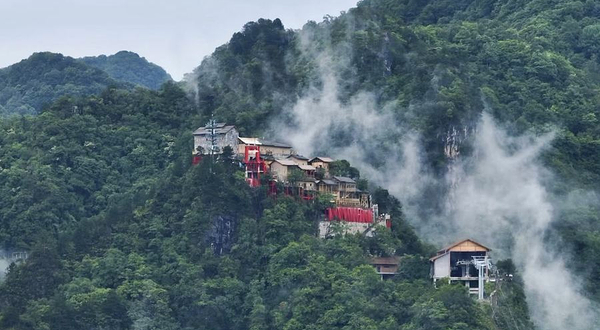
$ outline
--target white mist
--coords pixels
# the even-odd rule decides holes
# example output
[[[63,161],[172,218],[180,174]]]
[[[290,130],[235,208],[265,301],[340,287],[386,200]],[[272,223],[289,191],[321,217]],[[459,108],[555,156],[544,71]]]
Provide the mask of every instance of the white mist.
[[[552,140],[553,134],[536,137],[527,136],[518,138],[510,137],[496,125],[490,115],[484,112],[474,135],[474,155],[468,158],[454,157],[447,181],[450,191],[444,210],[426,221],[418,219],[416,206],[423,197],[424,188],[437,184],[428,173],[427,167],[422,160],[418,134],[398,124],[389,106],[378,107],[372,94],[361,92],[342,104],[339,99],[339,82],[337,74],[344,65],[329,51],[315,50],[311,45],[309,36],[303,36],[300,50],[319,66],[320,86],[313,86],[290,108],[285,121],[278,121],[272,126],[279,138],[290,143],[304,156],[315,156],[315,152],[327,151],[331,157],[348,160],[373,182],[386,188],[401,199],[414,224],[425,238],[439,244],[468,237],[478,240],[494,249],[497,256],[511,257],[521,270],[532,319],[539,328],[546,330],[570,329],[581,330],[594,329],[598,314],[592,303],[581,294],[579,281],[568,269],[562,256],[544,243],[544,236],[553,221],[553,208],[543,182],[551,176],[537,161],[539,155]],[[374,150],[382,150],[378,155],[385,158],[383,166],[375,167],[367,156]],[[341,146],[329,132],[338,130],[352,138]]]

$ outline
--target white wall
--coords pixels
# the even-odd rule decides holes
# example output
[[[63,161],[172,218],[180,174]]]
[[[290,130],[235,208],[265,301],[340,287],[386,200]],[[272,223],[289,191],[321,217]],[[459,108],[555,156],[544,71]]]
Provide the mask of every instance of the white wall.
[[[450,253],[447,253],[447,254],[439,258],[434,261],[434,272],[433,277],[435,278],[439,278],[450,277]]]
[[[221,153],[223,148],[226,146],[230,146],[233,148],[233,152],[237,152],[235,151],[238,150],[238,140],[239,134],[235,128],[224,134],[218,134],[216,137],[216,144],[219,149],[218,153]],[[205,153],[209,153],[211,145],[207,135],[194,135],[194,151],[197,151],[197,146],[202,146]]]

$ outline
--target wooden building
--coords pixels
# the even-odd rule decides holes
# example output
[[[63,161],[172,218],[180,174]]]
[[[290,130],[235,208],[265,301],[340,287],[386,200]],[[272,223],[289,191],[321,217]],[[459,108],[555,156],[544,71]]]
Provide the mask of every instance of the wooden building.
[[[346,177],[337,176],[333,176],[332,179],[336,184],[337,186],[335,195],[336,199],[336,203],[338,206],[357,207],[363,207],[360,197],[361,193],[359,193],[356,183],[353,179]]]
[[[400,261],[400,257],[395,256],[391,257],[373,257],[369,263],[375,268],[378,275],[380,275],[382,280],[393,278],[396,274],[399,268]]]
[[[314,178],[309,177],[305,177],[297,182],[296,184],[303,189],[307,191],[315,191],[317,190],[316,181]]]
[[[287,157],[287,158],[294,161],[295,162],[300,165],[310,166],[308,165],[309,158],[297,154],[293,154]]]
[[[470,239],[466,239],[448,246],[438,251],[435,257],[430,258],[431,266],[431,275],[434,281],[446,278],[452,282],[460,282],[467,286],[472,294],[476,294],[479,292],[478,285],[478,271],[474,263],[474,257],[484,257],[489,258],[489,252],[492,250],[481,244]],[[485,281],[489,281],[489,275],[486,267]]]
[[[333,161],[334,160],[328,157],[314,157],[308,161],[308,164],[318,169],[321,168],[325,171],[326,178],[327,177],[329,176],[329,166]]]
[[[324,180],[319,180],[316,182],[317,186],[317,190],[321,193],[325,193],[330,194],[337,196],[337,184],[335,181],[327,179],[322,179]]]
[[[351,194],[356,192],[357,190],[356,181],[352,179],[347,177],[337,176],[333,176],[333,180],[338,183],[338,191],[344,194]]]
[[[306,177],[315,179],[315,173],[316,169],[313,166],[309,165],[302,164],[295,162],[297,163],[300,170],[302,170]],[[288,159],[290,159],[289,157]]]
[[[287,182],[288,176],[293,169],[299,169],[298,164],[291,160],[287,159],[275,159],[270,165],[271,174],[272,173],[274,178],[281,182]]]

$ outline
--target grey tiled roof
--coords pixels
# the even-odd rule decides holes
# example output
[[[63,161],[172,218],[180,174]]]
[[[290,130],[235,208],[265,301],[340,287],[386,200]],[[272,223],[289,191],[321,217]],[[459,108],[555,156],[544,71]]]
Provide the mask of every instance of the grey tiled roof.
[[[303,165],[299,164],[300,169],[308,171],[315,171],[316,169],[316,168],[310,165]]]
[[[336,185],[336,182],[332,180],[324,179],[319,181],[327,185]]]
[[[288,156],[288,158],[296,158],[301,160],[305,160],[307,161],[310,159],[301,155],[295,154],[293,155]]]
[[[275,162],[282,164],[280,165],[289,166],[298,166],[298,164],[291,160],[285,159],[276,159]]]
[[[285,148],[293,148],[289,145],[284,143],[274,141],[266,140],[261,139],[260,142],[265,146],[269,146]]]
[[[334,179],[340,182],[347,183],[357,183],[352,179],[347,177],[337,176],[333,176]]]
[[[220,123],[215,125],[215,134],[225,134],[230,131],[230,130],[235,128],[235,126],[231,125],[225,125]],[[209,134],[211,129],[206,127],[200,127],[193,132],[193,135],[205,135]]]
[[[319,160],[323,162],[328,163],[333,162],[334,160],[328,157],[315,157],[313,158],[308,162],[311,163],[316,160]]]
[[[249,144],[267,146],[277,147],[284,148],[293,148],[289,145],[284,143],[261,139],[263,138],[256,138],[240,137],[238,138],[242,143],[247,144]]]

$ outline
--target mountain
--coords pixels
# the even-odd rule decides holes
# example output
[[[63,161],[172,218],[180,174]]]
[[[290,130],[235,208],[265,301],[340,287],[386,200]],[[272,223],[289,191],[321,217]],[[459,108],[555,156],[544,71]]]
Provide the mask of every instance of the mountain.
[[[171,76],[161,67],[153,63],[148,62],[146,59],[133,52],[125,51],[121,51],[113,55],[108,56],[104,55],[80,58],[79,60],[88,65],[105,71],[114,80],[126,82],[156,90],[164,83],[172,80]]]
[[[64,95],[75,96],[86,96],[99,93],[111,85],[123,88],[132,88],[136,85],[156,90],[165,82],[173,80],[162,68],[131,52],[122,51],[110,56],[87,57],[79,59],[47,52],[34,54],[28,58],[6,68],[0,69],[0,115],[18,115],[39,113],[43,107],[49,105]]]
[[[107,329],[279,329],[311,324],[317,329],[335,328],[418,329],[422,327],[494,329],[494,320],[485,306],[469,298],[466,287],[439,283],[437,290],[430,282],[428,257],[436,250],[420,240],[404,216],[400,202],[375,184],[369,187],[381,211],[392,214],[391,229],[375,229],[372,236],[350,235],[324,240],[317,237],[318,223],[331,200],[328,196],[311,201],[288,196],[271,196],[265,187],[249,188],[237,160],[205,157],[198,165],[192,166],[193,131],[211,117],[198,112],[197,103],[179,85],[169,81],[158,90],[110,87],[88,97],[63,96],[34,116],[0,118],[0,249],[3,254],[26,251],[29,256],[24,262],[12,265],[0,283],[0,329],[77,329],[93,327]],[[517,276],[498,297],[499,311],[513,315],[512,319],[498,318],[527,328],[527,306],[523,304],[522,289]],[[404,268],[394,281],[383,281],[369,262],[372,256],[401,254]]]
[[[168,81],[158,90],[114,85],[87,97],[64,96],[44,107],[38,116],[0,118],[0,242],[3,252],[29,252],[27,261],[11,266],[0,284],[0,328],[13,329],[420,329],[594,329],[599,321],[596,305],[600,300],[600,203],[596,190],[600,180],[598,72],[596,53],[599,6],[592,1],[446,0],[365,0],[338,17],[326,17],[323,22],[309,22],[299,31],[286,30],[281,20],[260,19],[245,26],[186,77],[185,87]],[[266,187],[248,188],[238,162],[226,157],[206,157],[192,167],[193,130],[212,119],[236,125],[242,136],[270,137],[288,142],[305,155],[329,155],[358,170],[375,203],[392,215],[391,229],[375,230],[374,236],[346,235],[323,240],[316,237],[318,222],[331,198],[304,199],[269,194]],[[431,284],[428,261],[443,242],[469,236],[492,248],[494,261],[501,277],[492,287],[490,304],[475,302],[463,285]],[[393,281],[382,281],[368,261],[374,256],[401,256],[400,272]],[[20,73],[30,81],[46,71]]]
[[[424,237],[440,242],[471,235],[496,247],[498,254],[513,258],[519,268],[529,274],[524,280],[533,318],[541,329],[592,328],[599,317],[594,306],[600,301],[598,253],[600,229],[598,187],[600,183],[599,69],[596,42],[600,25],[599,6],[595,1],[441,1],[365,0],[338,17],[328,17],[322,22],[309,22],[299,31],[286,30],[280,21],[264,19],[249,23],[226,44],[220,47],[186,78],[189,91],[196,96],[201,112],[240,126],[244,134],[271,135],[285,140],[305,154],[327,154],[346,159],[401,199],[408,217]],[[547,283],[581,283],[559,287]]]
[[[28,58],[6,68],[0,69],[0,115],[21,114],[36,114],[45,106],[50,104],[63,95],[81,96],[94,94],[98,93],[111,85],[126,85],[110,78],[108,74],[101,70],[86,65],[70,57],[52,53],[46,52],[42,53],[35,53]]]
[[[273,197],[265,187],[250,188],[237,161],[224,157],[203,159],[197,166],[192,166],[193,128],[209,119],[198,115],[195,103],[179,86],[169,81],[159,90],[110,88],[97,95],[84,98],[63,97],[36,116],[0,119],[0,239],[3,251],[28,251],[28,260],[11,266],[0,284],[0,327],[7,329],[36,328],[80,329],[90,327],[113,329],[279,329],[301,324],[314,324],[317,329],[346,327],[383,329],[464,327],[493,330],[493,320],[485,306],[470,298],[464,286],[438,284],[438,290],[429,281],[428,257],[434,249],[420,241],[404,217],[399,201],[385,191],[372,186],[374,201],[393,217],[391,228],[375,229],[372,236],[348,235],[325,240],[316,237],[317,225],[330,201],[328,196],[311,201],[283,195]],[[526,310],[517,278],[504,286],[497,310],[513,316],[499,320],[527,327]],[[394,281],[382,281],[369,261],[373,255],[402,254],[403,269]]]
[[[431,162],[439,170],[444,168],[443,146],[436,141],[453,127],[472,127],[484,107],[489,107],[495,118],[507,124],[511,133],[521,133],[547,125],[554,125],[563,132],[554,145],[561,156],[554,159],[557,171],[590,187],[600,183],[597,142],[598,66],[593,43],[598,20],[595,15],[598,9],[593,2],[570,1],[561,3],[529,2],[521,7],[518,1],[396,1],[365,0],[343,15],[320,23],[310,22],[299,32],[285,30],[279,20],[261,20],[249,23],[226,44],[220,47],[187,78],[191,90],[196,91],[202,112],[215,114],[252,132],[266,130],[265,123],[316,88],[321,90],[326,78],[336,78],[337,95],[343,104],[364,91],[374,94],[374,108],[393,107],[394,115],[411,118],[397,118],[422,132]]]

